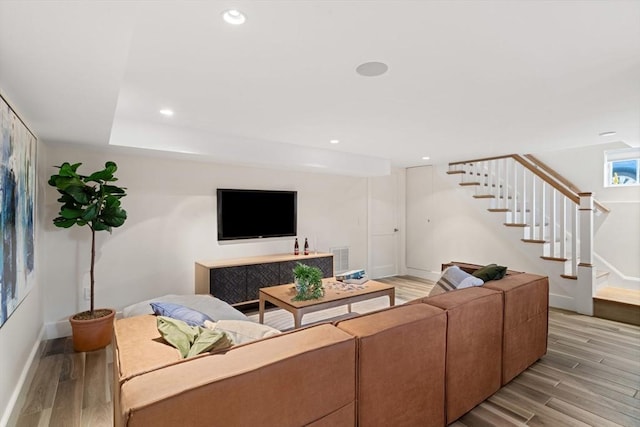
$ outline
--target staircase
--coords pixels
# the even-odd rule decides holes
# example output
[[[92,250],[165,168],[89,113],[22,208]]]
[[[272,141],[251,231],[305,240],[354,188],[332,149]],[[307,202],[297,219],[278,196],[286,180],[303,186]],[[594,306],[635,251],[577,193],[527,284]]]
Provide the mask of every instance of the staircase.
[[[582,192],[534,156],[513,154],[504,156],[449,163],[447,174],[459,177],[459,185],[472,192],[473,198],[489,201],[489,213],[503,215],[503,225],[514,230],[523,245],[530,245],[546,264],[550,282],[550,305],[589,315],[594,315],[593,299],[598,289],[606,285],[608,272],[596,272],[593,262],[593,233],[594,215],[606,214],[610,211],[594,199],[591,193]]]

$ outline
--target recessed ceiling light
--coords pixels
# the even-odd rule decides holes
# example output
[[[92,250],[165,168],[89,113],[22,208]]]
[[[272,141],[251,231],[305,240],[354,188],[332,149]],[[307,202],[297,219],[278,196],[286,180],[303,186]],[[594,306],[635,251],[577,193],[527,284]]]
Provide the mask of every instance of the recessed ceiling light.
[[[371,77],[379,76],[387,72],[388,68],[387,64],[381,62],[371,61],[372,62],[367,62],[360,65],[356,68],[356,72],[362,76]]]
[[[612,136],[616,134],[616,131],[607,131],[599,133],[599,136],[604,137],[608,136]]]
[[[423,155],[422,160],[430,160],[430,157],[428,156],[424,156]]]
[[[162,109],[158,112],[160,112],[160,114],[167,116],[173,116],[174,114],[173,110],[167,109]]]
[[[246,16],[241,12],[235,9],[231,9],[224,12],[223,13],[223,17],[224,21],[230,24],[235,25],[239,25],[243,24],[246,20]]]
[[[331,139],[330,142],[332,144],[338,144],[340,141],[337,139]]]

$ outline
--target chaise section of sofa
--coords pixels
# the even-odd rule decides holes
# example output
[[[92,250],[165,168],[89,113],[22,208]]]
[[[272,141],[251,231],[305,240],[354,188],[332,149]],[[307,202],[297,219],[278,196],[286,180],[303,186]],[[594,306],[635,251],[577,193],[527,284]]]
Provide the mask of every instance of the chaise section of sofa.
[[[339,322],[336,326],[358,338],[358,377],[357,398],[358,406],[357,417],[359,426],[443,426],[445,422],[444,405],[446,334],[446,316],[444,310],[424,304],[399,306]]]
[[[355,426],[356,366],[356,339],[333,325],[324,324],[276,336],[231,348],[226,353],[207,354],[154,369],[137,368],[141,373],[116,381],[118,398],[114,405],[115,426],[245,426],[251,425],[270,426]],[[117,352],[114,364],[129,363],[122,352]],[[155,357],[149,354],[152,366],[158,365]],[[141,325],[147,321],[140,319]]]

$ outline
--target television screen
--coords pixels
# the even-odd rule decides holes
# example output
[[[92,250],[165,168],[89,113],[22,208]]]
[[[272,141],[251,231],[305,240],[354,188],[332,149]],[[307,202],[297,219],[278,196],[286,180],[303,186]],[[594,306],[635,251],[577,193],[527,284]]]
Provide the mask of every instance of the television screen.
[[[217,189],[217,198],[218,240],[228,240],[258,238],[290,236],[295,236],[297,232],[297,191],[276,191],[229,189]]]

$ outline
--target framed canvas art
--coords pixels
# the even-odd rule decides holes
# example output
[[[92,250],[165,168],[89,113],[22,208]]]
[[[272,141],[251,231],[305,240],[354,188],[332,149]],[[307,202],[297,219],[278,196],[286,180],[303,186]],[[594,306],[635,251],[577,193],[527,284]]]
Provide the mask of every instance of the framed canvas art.
[[[37,142],[34,136],[4,100],[1,96],[0,98],[0,252],[2,259],[0,266],[0,328],[5,323],[27,295],[33,285],[34,271],[34,242],[35,232],[34,225],[36,181],[36,154]]]

